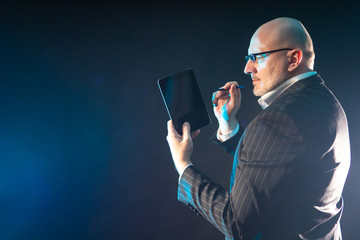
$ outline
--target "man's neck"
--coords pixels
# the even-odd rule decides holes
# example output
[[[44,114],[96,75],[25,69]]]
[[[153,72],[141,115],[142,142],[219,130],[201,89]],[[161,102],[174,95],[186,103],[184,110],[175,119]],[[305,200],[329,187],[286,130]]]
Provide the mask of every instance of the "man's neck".
[[[288,79],[271,91],[263,95],[258,101],[258,102],[263,109],[264,109],[270,105],[280,94],[293,84],[298,81],[309,77],[318,74],[314,71],[310,71],[299,74],[298,74]]]

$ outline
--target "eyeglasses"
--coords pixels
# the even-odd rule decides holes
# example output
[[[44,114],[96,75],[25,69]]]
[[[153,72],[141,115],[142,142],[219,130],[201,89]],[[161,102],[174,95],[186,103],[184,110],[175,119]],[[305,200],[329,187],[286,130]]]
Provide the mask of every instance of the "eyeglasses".
[[[281,51],[290,50],[294,50],[290,48],[282,48],[284,49],[280,49],[268,51],[256,53],[253,53],[246,56],[245,57],[246,62],[248,62],[250,59],[252,62],[256,62],[257,61],[257,57],[255,56],[260,55],[267,54],[276,52]]]

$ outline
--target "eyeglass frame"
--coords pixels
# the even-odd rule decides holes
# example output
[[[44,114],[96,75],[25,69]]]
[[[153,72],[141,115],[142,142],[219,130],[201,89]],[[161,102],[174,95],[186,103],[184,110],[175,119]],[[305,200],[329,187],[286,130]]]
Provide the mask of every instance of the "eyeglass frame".
[[[251,62],[255,62],[257,61],[256,56],[259,55],[272,53],[280,51],[291,50],[295,50],[291,48],[281,48],[283,49],[279,49],[268,51],[256,53],[252,53],[246,56],[245,57],[246,62],[249,62],[247,61],[251,60]]]

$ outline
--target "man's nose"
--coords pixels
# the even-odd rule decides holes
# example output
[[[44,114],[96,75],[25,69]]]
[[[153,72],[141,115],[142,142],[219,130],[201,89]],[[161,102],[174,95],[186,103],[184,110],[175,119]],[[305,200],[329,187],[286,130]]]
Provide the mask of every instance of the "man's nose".
[[[254,63],[249,59],[246,64],[244,69],[244,73],[248,75],[252,74],[257,73],[257,70]]]

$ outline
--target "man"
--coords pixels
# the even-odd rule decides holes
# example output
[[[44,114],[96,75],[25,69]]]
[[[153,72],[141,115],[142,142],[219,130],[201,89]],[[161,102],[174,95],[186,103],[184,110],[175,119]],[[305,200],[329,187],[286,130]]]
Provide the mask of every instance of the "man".
[[[313,71],[315,55],[311,38],[302,24],[297,20],[289,18],[277,18],[260,26],[251,38],[245,69],[245,73],[251,76],[254,94],[260,97],[259,103],[263,109],[244,130],[240,128],[235,116],[240,106],[241,93],[236,82],[226,83],[223,87],[230,92],[219,91],[213,94],[214,111],[219,123],[219,128],[214,141],[218,143],[234,156],[234,161],[229,192],[200,172],[190,161],[193,145],[191,139],[200,133],[196,131],[191,137],[189,123],[183,125],[183,137],[177,133],[171,121],[168,122],[168,141],[176,169],[180,175],[178,191],[178,199],[185,203],[223,232],[227,239],[341,239],[340,219],[343,209],[342,191],[350,165],[350,146],[346,116],[340,104],[317,73]]]

